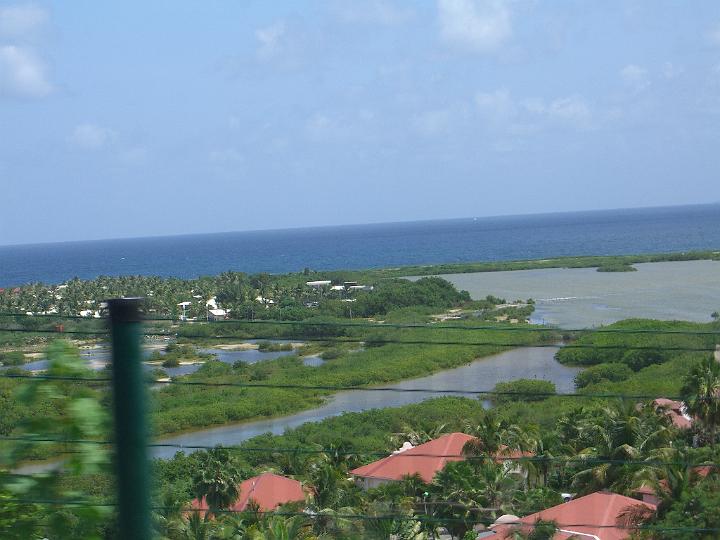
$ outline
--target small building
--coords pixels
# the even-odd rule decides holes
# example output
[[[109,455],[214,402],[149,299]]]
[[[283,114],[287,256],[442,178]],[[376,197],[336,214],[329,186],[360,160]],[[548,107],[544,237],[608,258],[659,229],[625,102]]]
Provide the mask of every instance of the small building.
[[[463,460],[462,454],[463,446],[474,437],[463,433],[456,432],[442,436],[436,439],[414,447],[396,452],[387,457],[352,470],[351,474],[359,481],[364,489],[369,489],[393,481],[402,481],[404,477],[418,474],[423,481],[428,483],[432,481],[436,473],[440,471],[450,462]]]
[[[514,538],[516,532],[530,533],[534,524],[539,520],[555,522],[558,528],[552,540],[563,540],[571,538],[586,538],[598,540],[623,540],[630,537],[634,530],[623,525],[623,517],[626,512],[636,510],[647,512],[649,516],[657,510],[655,505],[611,492],[603,491],[589,494],[524,517],[513,523],[506,519],[502,522],[498,521],[490,527],[494,534],[486,533],[482,537],[491,540],[502,540]]]
[[[317,280],[315,281],[310,281],[306,282],[307,285],[314,288],[318,289],[322,288],[331,284],[331,280]]]
[[[685,404],[681,401],[677,401],[665,398],[657,398],[651,403],[657,412],[664,412],[670,419],[674,426],[680,429],[689,429],[692,425],[692,417],[687,414],[687,410]]]
[[[440,471],[450,462],[464,460],[463,449],[469,441],[476,440],[473,436],[464,433],[457,432],[447,434],[426,443],[413,447],[407,443],[399,450],[387,457],[355,469],[350,472],[365,490],[393,481],[402,481],[406,476],[419,475],[425,483],[431,482],[436,474]],[[530,454],[513,451],[508,451],[505,447],[495,456],[496,462],[514,462],[519,458]]]
[[[256,506],[261,511],[272,511],[281,505],[293,502],[301,502],[305,500],[305,492],[300,482],[289,478],[271,473],[265,473],[248,479],[242,482],[239,487],[239,495],[237,500],[228,510],[240,512]],[[202,500],[194,499],[191,504],[192,509],[209,510],[204,498]]]
[[[184,301],[184,302],[179,303],[176,305],[182,309],[182,315],[180,315],[179,319],[183,321],[187,320],[187,308],[192,305],[192,302],[188,301]]]
[[[357,292],[358,291],[371,291],[375,288],[374,287],[370,285],[354,285],[346,287],[348,290]]]
[[[214,321],[227,320],[229,311],[222,309],[208,309],[208,320]]]

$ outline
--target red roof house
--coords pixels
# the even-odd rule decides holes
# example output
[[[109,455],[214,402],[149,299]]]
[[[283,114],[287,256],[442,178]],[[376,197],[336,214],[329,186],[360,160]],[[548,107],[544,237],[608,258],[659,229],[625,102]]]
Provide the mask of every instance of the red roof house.
[[[558,530],[554,536],[554,540],[566,539],[571,537],[580,538],[594,538],[598,540],[622,540],[628,538],[633,531],[620,523],[623,513],[632,507],[639,506],[650,512],[657,510],[655,505],[610,492],[596,492],[521,518],[518,525],[508,524],[501,524],[492,527],[496,534],[487,538],[491,540],[496,540],[512,538],[513,532],[519,529],[528,531],[531,525],[539,520],[556,522]]]
[[[659,504],[661,500],[654,488],[648,484],[644,484],[633,492],[641,496],[643,501],[655,505]],[[691,480],[696,481],[705,478],[712,472],[716,472],[718,470],[712,466],[707,465],[701,466],[693,467],[691,471]],[[659,488],[666,491],[669,491],[667,480],[663,479],[659,481]]]
[[[251,501],[258,506],[260,511],[271,511],[284,504],[306,500],[302,484],[298,481],[271,473],[265,473],[245,480],[239,485],[239,496],[237,500],[229,509],[235,511],[243,511],[247,509]],[[202,502],[195,499],[191,502],[192,509],[209,510],[204,498]]]
[[[408,476],[417,474],[426,482],[431,482],[437,472],[441,471],[448,462],[465,460],[462,454],[465,444],[475,438],[464,433],[456,432],[444,435],[436,439],[410,449],[398,451],[387,457],[355,469],[350,472],[356,478],[362,480],[364,489],[372,488],[390,481],[399,481]],[[495,457],[498,462],[519,458],[530,454],[503,448]]]
[[[462,460],[462,450],[465,444],[474,437],[463,433],[456,432],[442,436],[436,439],[401,452],[395,453],[387,457],[355,469],[351,471],[352,475],[363,480],[365,488],[375,487],[388,481],[401,481],[405,476],[418,474],[426,482],[431,482],[436,473],[444,468],[448,462]]]
[[[653,406],[656,411],[663,412],[669,417],[675,427],[682,429],[687,429],[691,427],[692,423],[692,418],[687,414],[684,402],[672,400],[665,398],[658,398],[653,401]]]

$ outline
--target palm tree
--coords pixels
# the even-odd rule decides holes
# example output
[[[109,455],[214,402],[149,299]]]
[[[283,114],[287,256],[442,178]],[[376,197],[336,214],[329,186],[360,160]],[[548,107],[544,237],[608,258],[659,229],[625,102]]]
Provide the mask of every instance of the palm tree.
[[[674,502],[681,500],[682,496],[691,490],[701,478],[697,468],[689,465],[694,461],[687,447],[671,447],[659,449],[647,459],[654,463],[638,472],[636,483],[640,486],[644,485],[650,487],[659,501],[656,514],[661,517],[668,511]]]
[[[193,478],[193,491],[199,502],[205,500],[209,510],[205,516],[207,520],[211,515],[215,515],[221,510],[229,508],[237,499],[239,495],[238,486],[242,478],[242,473],[234,458],[226,448],[217,447],[201,454],[199,467]]]
[[[682,394],[687,407],[688,413],[697,419],[703,428],[705,436],[710,444],[716,443],[717,430],[720,425],[720,363],[716,362],[713,357],[709,356],[699,363],[693,366],[684,381],[684,385],[682,389]]]
[[[573,483],[581,491],[586,493],[606,488],[624,491],[630,488],[633,473],[637,470],[637,465],[628,465],[622,462],[628,460],[634,461],[641,459],[653,450],[665,446],[672,436],[672,430],[668,427],[666,419],[655,414],[648,407],[638,410],[634,403],[620,401],[613,405],[599,408],[597,415],[591,414],[580,420],[579,437],[587,446],[578,453],[578,457],[587,461],[587,467],[574,475]]]
[[[403,443],[408,442],[415,446],[431,441],[447,433],[447,424],[439,424],[429,430],[420,430],[414,429],[409,426],[403,426],[402,431],[393,434],[391,440],[393,446],[398,447],[402,446]]]
[[[213,524],[201,519],[199,513],[193,512],[187,519],[183,521],[180,527],[175,531],[171,537],[178,540],[209,540],[215,537],[212,532]]]
[[[432,506],[433,514],[439,521],[446,520],[445,525],[454,534],[460,536],[482,518],[495,517],[509,508],[522,480],[521,476],[505,467],[492,461],[484,461],[475,466],[463,461],[450,463],[434,477],[432,490],[435,495],[428,504]]]
[[[362,537],[377,540],[388,540],[392,539],[401,540],[426,540],[427,532],[423,530],[423,523],[413,518],[413,513],[410,506],[400,509],[389,508],[384,502],[377,501],[367,507],[366,511],[367,517],[364,522],[363,533]]]
[[[530,433],[519,426],[498,417],[494,412],[487,412],[478,425],[466,427],[466,431],[475,437],[473,440],[468,441],[463,449],[463,454],[470,456],[482,456],[494,458],[504,450],[533,451],[536,445],[535,439]]]
[[[303,540],[313,538],[310,525],[308,518],[301,516],[284,517],[280,516],[268,516],[267,518],[260,521],[248,529],[246,538],[250,540]]]
[[[327,508],[335,508],[353,505],[358,501],[358,492],[357,488],[352,481],[348,479],[345,473],[342,469],[335,468],[331,463],[323,462],[314,464],[309,474],[310,481],[312,485],[313,501],[313,505],[315,509],[319,510]]]
[[[322,455],[333,467],[340,469],[346,472],[348,469],[352,468],[358,463],[359,457],[354,451],[352,444],[346,441],[341,441],[337,442],[332,442],[327,445]]]

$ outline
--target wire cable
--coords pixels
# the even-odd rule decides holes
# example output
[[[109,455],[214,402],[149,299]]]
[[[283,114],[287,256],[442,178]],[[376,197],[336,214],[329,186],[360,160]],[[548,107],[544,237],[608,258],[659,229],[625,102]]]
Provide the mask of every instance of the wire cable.
[[[316,321],[256,320],[234,319],[211,321],[183,321],[171,318],[145,317],[143,322],[171,322],[177,326],[204,326],[236,324],[241,325],[254,325],[308,327],[323,327],[373,329],[415,329],[438,330],[469,331],[526,332],[569,333],[626,334],[634,334],[701,335],[720,336],[720,330],[645,329],[614,328],[610,327],[568,329],[550,326],[528,325],[501,326],[495,325],[470,326],[466,325],[453,325],[437,323],[372,323],[337,321]],[[26,313],[0,313],[0,317],[7,318],[47,318],[55,320],[81,320],[89,322],[103,321],[107,318],[92,319],[80,316],[38,314],[33,316]]]
[[[332,513],[307,511],[301,512],[222,509],[213,509],[213,513],[224,514],[239,514],[259,516],[300,517],[313,520],[318,519],[332,519],[374,521],[411,521],[434,524],[451,523],[493,525],[492,519],[477,517],[454,517],[434,516],[426,514],[394,514]],[[720,533],[720,527],[672,527],[651,525],[611,524],[571,523],[555,523],[557,529],[581,527],[599,529],[614,529],[638,531],[702,533]],[[61,506],[90,508],[109,507],[113,508],[118,507],[118,503],[112,502],[94,502],[79,500],[68,500],[8,498],[2,500],[8,504],[33,504],[47,506]],[[190,507],[179,508],[172,506],[160,506],[156,505],[149,508],[154,511],[169,511],[182,513],[201,512],[208,512],[210,509]],[[501,525],[506,526],[518,526],[522,528],[534,528],[543,525],[536,523],[520,521]],[[424,502],[418,501],[416,505],[421,506]]]
[[[524,397],[522,396],[579,398],[596,399],[657,399],[658,395],[640,394],[606,393],[563,393],[519,391],[473,390],[459,389],[413,388],[347,385],[305,385],[286,383],[249,383],[227,382],[193,381],[183,381],[175,379],[165,380],[148,381],[154,385],[169,385],[197,387],[233,387],[247,389],[255,388],[262,389],[304,390],[336,392],[343,391],[366,391],[410,393],[448,394],[463,395]],[[11,379],[52,380],[75,382],[111,382],[111,378],[70,377],[46,375],[2,374],[0,377]],[[668,399],[681,400],[683,396],[662,396]],[[719,395],[713,399],[720,399]]]
[[[508,462],[530,463],[593,464],[605,464],[662,467],[664,466],[709,467],[720,470],[720,463],[710,461],[666,460],[648,459],[644,460],[634,459],[615,459],[611,458],[550,456],[487,454],[483,455],[447,453],[391,453],[387,451],[339,450],[334,448],[264,447],[189,445],[157,442],[147,444],[147,448],[176,448],[180,450],[213,450],[220,447],[232,452],[243,453],[291,454],[314,455],[335,455],[349,457],[359,456],[373,458],[384,458],[388,457],[399,458],[436,458],[472,461],[484,461],[488,460]],[[68,444],[111,446],[113,441],[90,440],[24,436],[0,436],[0,440]]]
[[[484,346],[503,347],[525,347],[575,349],[616,350],[639,350],[677,352],[712,352],[716,350],[716,344],[701,347],[653,345],[655,346],[621,344],[605,345],[572,343],[561,346],[555,343],[535,343],[479,342],[382,339],[364,337],[360,338],[350,338],[303,336],[255,336],[244,338],[229,336],[186,335],[175,333],[148,333],[147,336],[160,336],[177,338],[218,340],[237,339],[294,339],[312,342],[359,344],[368,343],[375,345],[432,345],[478,347]],[[107,332],[40,330],[14,329],[0,328],[0,332],[16,332],[48,334],[63,334],[96,336],[107,335]]]

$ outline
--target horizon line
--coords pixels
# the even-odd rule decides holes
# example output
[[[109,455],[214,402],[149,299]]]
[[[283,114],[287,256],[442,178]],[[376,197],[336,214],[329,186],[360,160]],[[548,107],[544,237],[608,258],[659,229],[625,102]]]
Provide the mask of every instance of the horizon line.
[[[692,203],[688,204],[606,208],[583,210],[566,210],[530,213],[498,214],[479,216],[470,216],[404,220],[394,221],[374,221],[362,223],[350,223],[330,225],[313,225],[292,227],[251,229],[203,232],[156,234],[145,236],[108,237],[104,238],[31,242],[0,244],[0,248],[25,247],[66,244],[156,239],[233,234],[311,230],[337,228],[347,228],[368,226],[412,224],[445,221],[479,220],[534,216],[549,216],[567,214],[596,213],[619,211],[663,209],[709,206],[720,206],[720,200],[709,203]]]

